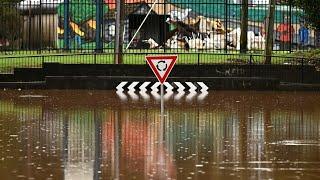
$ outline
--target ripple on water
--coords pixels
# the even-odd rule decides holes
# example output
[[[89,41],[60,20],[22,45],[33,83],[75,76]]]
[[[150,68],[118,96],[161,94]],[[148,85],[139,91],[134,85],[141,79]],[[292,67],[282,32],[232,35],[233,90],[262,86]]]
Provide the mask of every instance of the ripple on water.
[[[312,140],[281,140],[283,141],[279,141],[270,143],[268,144],[278,145],[293,146],[320,146],[320,141]]]

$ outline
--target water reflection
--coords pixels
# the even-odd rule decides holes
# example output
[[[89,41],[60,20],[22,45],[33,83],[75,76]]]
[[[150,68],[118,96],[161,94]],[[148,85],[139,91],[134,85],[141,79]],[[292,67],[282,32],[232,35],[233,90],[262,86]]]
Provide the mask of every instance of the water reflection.
[[[125,102],[121,101],[115,92],[95,91],[52,91],[20,92],[11,91],[0,94],[0,172],[4,179],[154,179],[250,179],[279,179],[290,178],[315,179],[320,178],[320,97],[318,93],[224,92],[211,93],[200,103],[196,101],[189,102],[176,100],[175,95],[171,95],[166,102],[165,119],[160,118],[160,103],[151,96],[149,101],[132,98]]]

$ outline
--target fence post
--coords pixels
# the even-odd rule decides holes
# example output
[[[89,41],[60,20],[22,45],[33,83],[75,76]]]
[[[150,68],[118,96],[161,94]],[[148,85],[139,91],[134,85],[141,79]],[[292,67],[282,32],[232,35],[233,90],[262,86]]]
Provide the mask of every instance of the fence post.
[[[227,41],[228,31],[227,33],[228,25],[228,0],[225,0],[225,48],[224,46],[225,50],[225,54],[226,53],[228,52],[227,47]]]
[[[42,62],[41,67],[43,67],[44,61],[44,56],[43,54],[41,60]]]
[[[102,26],[101,26],[103,18],[101,15],[103,14],[102,12],[103,10],[101,0],[96,0],[96,34],[95,38],[96,42],[96,47],[95,51],[98,52],[102,52],[101,33],[103,31],[101,30]]]
[[[28,17],[28,46],[27,44],[28,48],[26,49],[30,50],[33,49],[31,42],[32,38],[31,37],[31,32],[32,28],[31,27],[32,23],[31,8],[29,8]],[[31,7],[32,3],[31,5],[31,0],[29,3],[29,7]]]
[[[197,65],[198,63],[197,68],[197,74],[199,78],[200,76],[200,53],[198,53],[198,61]]]
[[[69,26],[69,21],[70,17],[69,12],[69,0],[64,0],[64,48],[65,50],[69,50],[70,49],[69,38],[69,31],[70,33]]]
[[[290,28],[289,33],[290,37],[288,38],[290,38],[289,53],[293,52],[292,51],[293,36],[292,32],[293,33],[294,33],[292,28],[292,0],[289,0],[289,17],[290,21],[289,22]]]
[[[164,52],[166,52],[166,42],[167,30],[166,26],[168,25],[165,21],[164,25],[163,29],[164,27]],[[167,6],[166,1],[164,1],[164,19],[166,22],[167,14],[168,14],[167,11],[166,6],[166,4]],[[170,28],[170,24],[168,27]]]
[[[249,59],[249,76],[252,77],[252,54],[250,54]]]
[[[301,67],[301,83],[304,83],[304,58],[302,58]]]
[[[41,54],[43,44],[42,43],[43,39],[42,38],[42,0],[40,0],[40,8],[39,23],[39,32],[40,38],[39,36],[40,42],[40,51],[39,49],[40,53]]]

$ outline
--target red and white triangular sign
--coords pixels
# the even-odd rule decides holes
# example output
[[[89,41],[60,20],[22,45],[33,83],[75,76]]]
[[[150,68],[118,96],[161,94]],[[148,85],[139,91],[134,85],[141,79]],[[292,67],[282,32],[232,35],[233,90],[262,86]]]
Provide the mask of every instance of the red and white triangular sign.
[[[157,78],[162,85],[166,80],[169,75],[175,64],[177,59],[177,55],[160,55],[156,56],[146,56],[146,59],[149,65]]]

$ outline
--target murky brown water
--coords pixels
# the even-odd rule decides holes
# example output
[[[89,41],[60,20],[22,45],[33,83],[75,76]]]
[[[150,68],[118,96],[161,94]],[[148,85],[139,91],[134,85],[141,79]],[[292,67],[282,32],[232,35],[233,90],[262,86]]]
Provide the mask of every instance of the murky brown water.
[[[169,98],[165,105],[165,119],[161,120],[160,115],[159,102],[155,100],[136,100],[120,101],[115,92],[96,91],[3,91],[0,94],[0,169],[1,179],[134,179],[296,179],[320,179],[320,93],[266,92],[210,92],[204,101]]]

